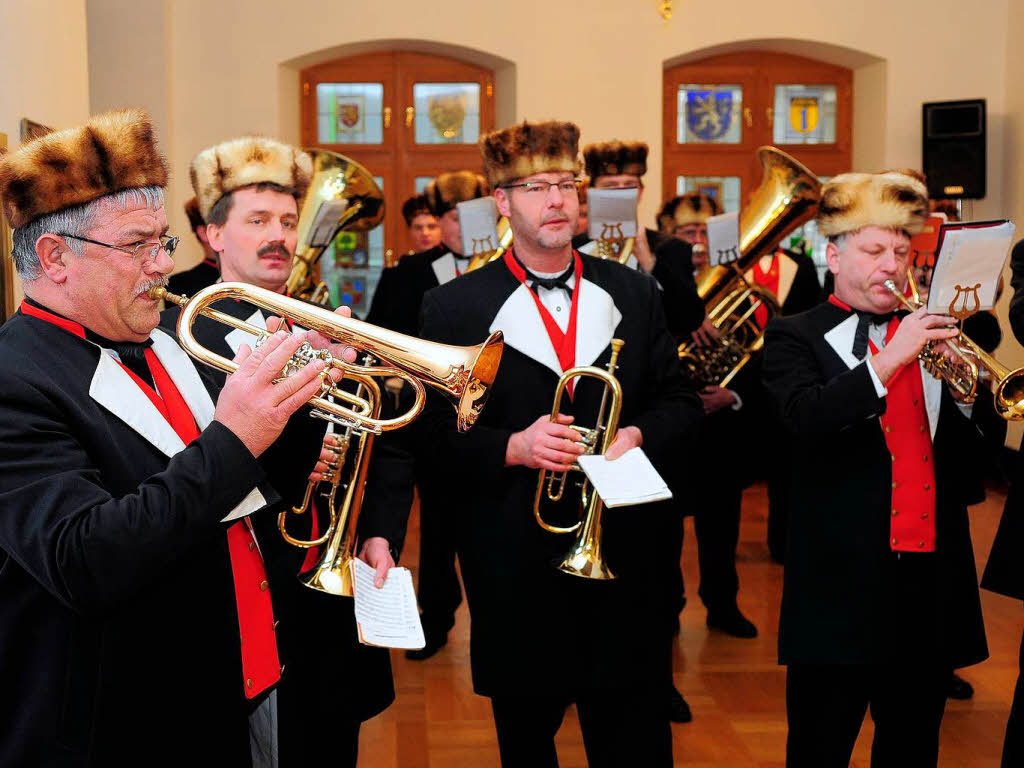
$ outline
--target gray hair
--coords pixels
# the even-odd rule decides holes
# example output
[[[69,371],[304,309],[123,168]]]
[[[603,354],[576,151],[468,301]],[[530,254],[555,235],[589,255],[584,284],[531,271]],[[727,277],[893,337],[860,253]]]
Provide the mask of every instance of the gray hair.
[[[72,206],[43,215],[14,231],[12,256],[16,270],[23,281],[33,281],[41,275],[41,268],[36,251],[36,241],[45,234],[58,234],[82,236],[92,228],[105,207],[111,207],[118,211],[144,206],[155,211],[164,205],[164,188],[155,186],[138,188],[127,188],[82,204]],[[83,255],[85,243],[69,237],[66,242],[71,250],[78,256]]]

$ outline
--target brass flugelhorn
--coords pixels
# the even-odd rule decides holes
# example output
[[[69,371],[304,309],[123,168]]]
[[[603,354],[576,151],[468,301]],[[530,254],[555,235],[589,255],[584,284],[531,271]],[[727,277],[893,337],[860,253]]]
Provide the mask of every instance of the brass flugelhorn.
[[[363,431],[355,433],[352,428],[347,428],[338,441],[347,449],[351,440],[355,441],[351,459],[341,452],[339,461],[349,467],[347,482],[342,485],[339,466],[333,470],[327,502],[329,518],[328,526],[322,535],[314,539],[305,540],[294,537],[288,532],[286,525],[289,511],[282,511],[278,517],[278,527],[285,541],[302,549],[325,545],[317,564],[298,576],[299,582],[312,589],[339,596],[352,597],[353,593],[350,564],[355,555],[356,535],[370,457],[375,436],[372,432]],[[358,384],[356,395],[363,397],[371,404],[370,416],[379,417],[381,406],[381,389],[373,377],[357,375],[352,377]],[[292,514],[303,514],[310,506],[310,496],[317,483],[309,481],[302,507],[292,508]],[[336,504],[336,496],[340,487],[344,487],[344,496],[340,508]],[[364,364],[369,365],[369,359],[364,359]]]
[[[569,527],[552,526],[543,519],[541,508],[545,497],[552,502],[559,502],[564,494],[569,472],[553,473],[540,469],[533,509],[536,520],[544,530],[555,533],[578,533],[572,548],[557,566],[558,570],[572,575],[598,580],[607,580],[616,578],[605,562],[602,551],[602,526],[603,502],[584,476],[581,486],[582,506],[585,512],[581,520]],[[578,377],[598,379],[605,385],[594,428],[581,427],[574,424],[569,426],[581,435],[586,455],[606,453],[614,441],[617,432],[623,398],[621,385],[615,375],[619,353],[625,342],[619,339],[612,339],[610,358],[606,369],[593,366],[574,367],[564,372],[557,383],[551,415],[552,422],[559,415],[562,397],[570,382]],[[570,470],[583,472],[575,462]]]
[[[937,349],[935,342],[929,342],[918,355],[926,371],[945,382],[958,402],[969,404],[976,401],[979,383],[984,384],[991,389],[994,399],[994,409],[1001,418],[1008,421],[1024,421],[1024,368],[1011,369],[997,360],[964,334],[961,325],[958,336],[944,341],[954,355],[952,360]],[[908,268],[908,283],[912,296],[908,299],[892,280],[885,281],[885,286],[905,308],[913,312],[925,305],[921,299],[912,271]],[[955,297],[949,308],[949,313],[962,321],[965,316],[955,311]]]
[[[502,257],[512,246],[514,239],[509,220],[505,217],[500,217],[497,222],[498,244],[496,249],[472,254],[470,261],[466,269],[467,273],[475,270],[489,263]]]
[[[602,233],[602,237],[597,239],[594,255],[599,258],[616,261],[621,264],[627,264],[633,252],[636,237],[622,237],[620,225],[618,233],[614,231]]]
[[[316,331],[336,342],[362,350],[379,360],[381,365],[361,366],[333,358],[326,350],[315,350],[307,343],[300,347],[290,364],[294,369],[317,359],[347,375],[377,377],[398,377],[410,385],[415,395],[415,402],[406,412],[388,420],[372,414],[372,403],[331,384],[329,376],[325,376],[321,393],[310,400],[314,416],[360,431],[369,431],[377,434],[406,426],[420,414],[425,404],[425,384],[445,394],[456,408],[458,431],[468,430],[477,420],[489,396],[503,350],[503,334],[497,330],[479,345],[463,347],[432,342],[398,333],[252,285],[236,282],[225,282],[211,285],[196,293],[191,299],[168,292],[163,286],[150,289],[149,296],[182,306],[176,327],[179,343],[196,360],[230,374],[238,369],[236,363],[203,347],[192,333],[192,325],[200,314],[260,338],[264,330],[214,309],[210,305],[224,299],[239,299],[253,304],[308,330]],[[331,401],[331,397],[349,405]]]

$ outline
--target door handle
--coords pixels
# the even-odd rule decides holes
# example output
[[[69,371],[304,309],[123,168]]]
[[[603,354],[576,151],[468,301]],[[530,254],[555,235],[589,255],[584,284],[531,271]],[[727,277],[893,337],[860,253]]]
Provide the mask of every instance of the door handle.
[[[743,114],[747,129],[748,128],[752,128],[753,124],[753,115],[752,110],[748,107],[743,107]]]
[[[415,115],[415,108],[411,106],[406,108],[405,113],[405,124],[407,128],[411,128],[413,126]]]
[[[383,112],[383,126],[385,130],[391,127],[392,107],[384,107]]]

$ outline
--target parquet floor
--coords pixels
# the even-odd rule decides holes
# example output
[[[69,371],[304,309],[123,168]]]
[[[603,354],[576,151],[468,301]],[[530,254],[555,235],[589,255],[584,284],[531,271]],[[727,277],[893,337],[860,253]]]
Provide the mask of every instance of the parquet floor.
[[[784,669],[776,665],[776,637],[782,570],[768,559],[765,537],[767,499],[764,487],[757,484],[745,493],[739,557],[741,609],[757,624],[761,634],[756,640],[738,640],[706,629],[704,608],[695,594],[698,581],[692,524],[688,519],[683,560],[690,601],[682,617],[683,629],[675,649],[675,678],[695,713],[693,723],[673,726],[675,765],[691,768],[771,768],[783,766],[786,729],[784,705]],[[398,700],[384,713],[362,726],[360,768],[462,768],[499,765],[489,701],[472,693],[469,669],[469,614],[463,602],[448,646],[427,662],[408,662],[401,653],[392,652]],[[983,591],[983,602],[991,659],[962,673],[976,687],[973,700],[948,703],[943,727],[940,765],[945,768],[997,768],[1016,672],[1024,613],[1020,603]],[[987,557],[1005,496],[994,490],[985,503],[972,509],[972,528],[980,572]],[[562,768],[583,768],[586,764],[578,723],[570,710],[557,739]],[[855,750],[853,766],[867,768],[872,728],[868,717]],[[415,571],[419,544],[418,519],[414,512],[404,563]]]

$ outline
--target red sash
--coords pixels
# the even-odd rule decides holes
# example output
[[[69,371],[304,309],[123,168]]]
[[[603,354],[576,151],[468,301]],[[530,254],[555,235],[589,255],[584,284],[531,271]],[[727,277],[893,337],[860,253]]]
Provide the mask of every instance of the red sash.
[[[575,280],[572,293],[570,313],[566,331],[562,331],[554,318],[541,301],[535,291],[527,286],[537,308],[563,372],[575,366],[575,353],[579,296],[582,280],[582,261],[578,253],[573,249],[574,266],[573,271]],[[512,250],[506,252],[503,258],[508,269],[524,286],[527,282],[526,272],[513,255]],[[571,398],[573,390],[571,382],[568,389]]]
[[[778,299],[779,291],[779,257],[777,251],[772,257],[771,263],[767,272],[762,270],[760,258],[752,267],[754,282],[768,290]],[[755,311],[755,320],[759,327],[764,328],[768,320],[768,311],[766,307],[760,305]]]
[[[245,518],[230,525],[227,532],[238,613],[245,697],[251,699],[280,680],[281,669],[276,646],[275,624],[265,567],[249,519]],[[152,387],[118,360],[119,364],[146,395],[186,445],[198,437],[200,432],[187,404],[152,349],[146,349],[144,354],[156,387]],[[21,306],[22,312],[48,322],[84,339],[84,328],[79,324],[23,302]]]

